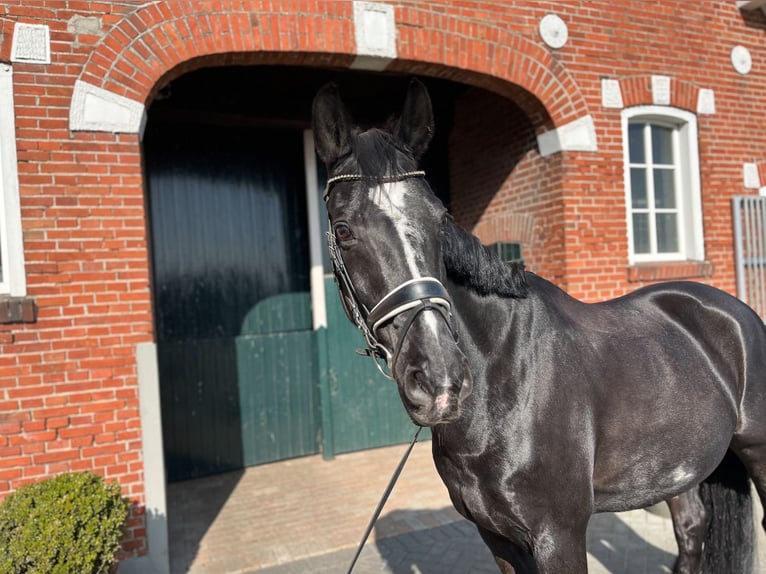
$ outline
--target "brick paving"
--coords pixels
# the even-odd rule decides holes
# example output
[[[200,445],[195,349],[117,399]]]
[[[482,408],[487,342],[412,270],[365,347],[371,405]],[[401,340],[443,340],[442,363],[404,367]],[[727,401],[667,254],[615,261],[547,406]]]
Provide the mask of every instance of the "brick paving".
[[[170,485],[168,494],[172,574],[252,574],[345,573],[364,529],[405,447],[397,446],[338,456],[332,462],[313,456]],[[446,491],[434,468],[429,443],[417,444],[354,570],[355,574],[496,574],[498,570],[472,524],[462,519],[452,508]],[[676,550],[670,519],[639,509],[629,513],[594,515],[588,530],[589,574],[646,574],[671,572]],[[760,564],[766,565],[764,536],[759,535]],[[766,574],[766,566],[758,569],[758,574]]]

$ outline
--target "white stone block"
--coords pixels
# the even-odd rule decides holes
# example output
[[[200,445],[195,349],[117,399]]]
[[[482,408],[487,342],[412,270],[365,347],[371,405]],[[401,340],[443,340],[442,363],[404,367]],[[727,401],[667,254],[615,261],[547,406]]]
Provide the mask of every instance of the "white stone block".
[[[602,102],[602,106],[606,108],[611,108],[622,109],[624,105],[621,93],[620,84],[618,80],[610,79],[601,79]]]
[[[656,75],[652,77],[652,89],[653,103],[656,105],[670,105],[671,101],[670,77]]]
[[[70,131],[91,131],[121,133],[140,133],[142,129],[144,120],[144,104],[82,81],[78,80],[75,85],[70,111]]]
[[[394,6],[387,4],[362,1],[354,1],[354,20],[357,57],[350,67],[357,69],[365,69],[381,71],[397,56],[396,39],[396,27],[394,15]]]
[[[11,53],[11,61],[28,63],[47,64],[51,62],[50,47],[50,34],[48,25],[42,25],[19,23],[14,25]]]
[[[758,167],[756,163],[743,163],[743,171],[744,187],[748,189],[758,189],[761,187],[758,170]]]
[[[586,115],[556,129],[540,134],[537,138],[541,156],[545,157],[561,151],[598,151],[595,127],[591,115]]]
[[[711,89],[700,89],[698,92],[697,113],[701,115],[711,115],[715,114],[715,102],[714,91]]]

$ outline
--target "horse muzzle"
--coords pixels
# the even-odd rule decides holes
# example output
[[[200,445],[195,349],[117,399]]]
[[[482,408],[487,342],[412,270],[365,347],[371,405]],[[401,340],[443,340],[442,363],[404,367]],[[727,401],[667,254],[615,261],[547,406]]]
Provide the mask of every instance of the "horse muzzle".
[[[471,393],[473,389],[473,378],[464,358],[460,357],[460,369],[449,369],[445,372],[440,369],[432,369],[431,363],[427,361],[417,366],[411,364],[407,367],[399,385],[400,391],[410,418],[417,424],[421,426],[431,426],[453,422],[461,416],[462,406],[465,400]]]

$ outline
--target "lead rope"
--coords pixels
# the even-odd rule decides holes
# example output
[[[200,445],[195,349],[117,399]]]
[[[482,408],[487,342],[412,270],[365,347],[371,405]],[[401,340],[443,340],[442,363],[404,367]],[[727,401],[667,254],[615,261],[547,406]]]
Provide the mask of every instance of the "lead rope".
[[[399,477],[423,427],[419,426],[418,427],[411,442],[394,472],[370,521],[349,567],[347,574],[351,574],[370,534]]]

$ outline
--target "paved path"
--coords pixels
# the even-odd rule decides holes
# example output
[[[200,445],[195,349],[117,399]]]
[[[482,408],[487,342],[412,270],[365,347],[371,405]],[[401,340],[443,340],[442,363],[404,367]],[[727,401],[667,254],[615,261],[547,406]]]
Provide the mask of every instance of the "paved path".
[[[460,520],[443,526],[414,531],[389,538],[377,539],[366,546],[354,571],[357,574],[389,573],[394,574],[497,574],[498,570],[490,554],[481,541],[474,526],[466,521]],[[600,515],[594,518],[589,529],[589,574],[623,573],[627,574],[670,573],[675,559],[675,549],[669,520],[643,511],[617,515]],[[273,567],[250,571],[259,574],[329,574],[346,573],[355,549],[345,549],[320,556]],[[398,511],[382,519],[406,519],[408,516],[397,516]]]
[[[405,447],[397,446],[340,456],[329,462],[317,457],[307,457],[171,485],[169,495],[172,574],[264,574],[345,573],[364,529]],[[497,574],[497,568],[473,526],[455,512],[433,466],[428,442],[417,445],[357,564],[354,574]],[[671,572],[676,550],[671,524],[667,518],[643,510],[593,516],[588,532],[589,574],[647,574]],[[762,553],[766,548],[762,535],[759,547]]]

